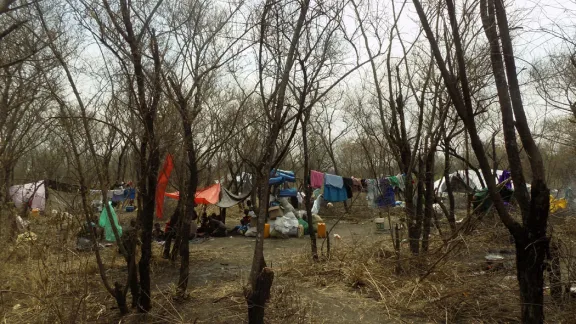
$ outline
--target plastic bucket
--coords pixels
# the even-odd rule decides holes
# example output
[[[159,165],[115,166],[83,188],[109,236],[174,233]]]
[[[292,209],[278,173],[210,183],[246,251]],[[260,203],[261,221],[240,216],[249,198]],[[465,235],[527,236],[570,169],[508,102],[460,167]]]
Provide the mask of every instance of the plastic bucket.
[[[379,231],[385,231],[387,230],[386,225],[386,219],[384,218],[376,218],[374,221],[374,222],[376,226],[376,230]]]

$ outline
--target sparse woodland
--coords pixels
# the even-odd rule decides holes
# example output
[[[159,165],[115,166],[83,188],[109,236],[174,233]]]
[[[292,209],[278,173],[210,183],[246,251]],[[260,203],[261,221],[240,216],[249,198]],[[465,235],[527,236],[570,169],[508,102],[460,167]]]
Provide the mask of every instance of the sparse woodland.
[[[483,0],[393,1],[359,0],[210,1],[206,0],[0,0],[0,319],[5,323],[359,323],[573,323],[576,308],[576,185],[576,1],[558,2]],[[326,222],[328,237],[318,237],[312,227],[305,237],[288,239],[264,238],[271,192],[270,173],[277,169],[295,171],[297,191],[304,193],[299,209],[310,219],[315,212]],[[242,193],[249,174],[257,236],[233,236],[186,244],[204,212],[224,215],[229,231],[243,216],[243,207],[196,206],[196,193],[216,181],[235,194]],[[366,190],[316,212],[310,170],[363,179],[402,175],[407,179],[395,194],[398,208],[369,208]],[[120,228],[112,226],[115,243],[104,246],[97,230],[88,230],[89,252],[76,250],[77,237],[87,223],[99,221],[93,205],[95,191],[107,198],[118,181],[131,181],[135,190],[134,213],[116,207]],[[15,206],[11,187],[50,180],[45,209],[36,216],[27,204]],[[157,217],[159,182],[168,155],[174,160],[166,191],[179,191],[179,201],[165,200],[162,219]],[[163,258],[164,247],[154,240],[154,224],[169,221],[177,234],[168,258]],[[455,187],[450,177],[458,169],[481,180],[477,191]],[[495,170],[509,170],[514,190],[510,201],[504,198]],[[471,202],[481,190],[491,206],[482,212]],[[387,232],[376,232],[374,218],[386,219]],[[113,206],[104,201],[102,208],[113,224]],[[486,255],[505,255],[503,262],[491,262]],[[556,199],[565,198],[566,205],[556,209]]]

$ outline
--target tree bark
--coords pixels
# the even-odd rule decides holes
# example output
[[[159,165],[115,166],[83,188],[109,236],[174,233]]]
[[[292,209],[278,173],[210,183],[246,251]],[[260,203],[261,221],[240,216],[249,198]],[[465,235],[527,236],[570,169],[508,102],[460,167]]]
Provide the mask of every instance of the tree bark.
[[[259,208],[257,224],[257,232],[255,249],[252,263],[252,267],[250,275],[250,280],[251,286],[246,288],[244,292],[248,308],[248,319],[249,323],[259,324],[264,322],[264,316],[265,304],[270,296],[270,292],[274,277],[273,271],[269,268],[267,268],[263,253],[264,245],[264,241],[263,233],[267,215],[269,200],[269,191],[268,176],[269,172],[264,172],[260,171],[257,176],[257,184],[260,189],[259,198]],[[264,170],[271,170],[269,167]]]
[[[195,210],[195,195],[198,182],[198,175],[196,159],[196,153],[190,124],[186,116],[183,120],[185,145],[187,153],[188,164],[188,177],[184,209],[181,219],[180,239],[181,239],[179,247],[181,261],[178,285],[181,294],[184,295],[187,289],[189,276],[189,244],[188,242],[190,235],[196,233],[190,233],[191,222],[196,221],[197,217]],[[187,111],[183,111],[182,113],[187,113]]]
[[[449,148],[450,146],[450,140],[447,138],[445,138],[444,159],[445,164],[443,177],[446,185],[446,191],[448,196],[449,204],[449,211],[447,217],[452,233],[454,234],[456,230],[455,209],[455,200],[454,195],[450,181],[450,169],[451,169]]]
[[[304,162],[304,189],[305,193],[304,202],[307,218],[311,245],[311,251],[313,260],[318,261],[318,256],[317,247],[316,234],[313,227],[313,218],[311,210],[312,208],[312,189],[310,185],[310,165],[308,148],[307,129],[310,113],[310,111],[306,111],[304,114],[304,119],[301,126],[302,128],[302,135]]]
[[[435,212],[433,207],[435,199],[434,184],[434,172],[435,152],[432,148],[431,150],[427,152],[425,164],[425,175],[424,177],[425,195],[424,222],[423,223],[422,246],[422,252],[427,252],[429,248],[429,239],[431,224]]]

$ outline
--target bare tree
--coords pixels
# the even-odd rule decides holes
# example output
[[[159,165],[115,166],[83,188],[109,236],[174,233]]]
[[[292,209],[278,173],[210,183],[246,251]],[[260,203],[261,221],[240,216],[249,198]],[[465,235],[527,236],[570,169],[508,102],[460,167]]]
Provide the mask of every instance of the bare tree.
[[[261,108],[264,112],[267,123],[265,133],[262,134],[265,140],[260,150],[254,171],[255,175],[255,182],[259,189],[259,204],[257,234],[253,260],[250,275],[250,285],[245,291],[246,300],[248,305],[248,317],[250,323],[264,323],[264,306],[269,297],[274,274],[272,270],[266,267],[263,250],[263,234],[269,202],[269,185],[268,180],[270,172],[284,156],[295,133],[300,111],[293,117],[289,117],[290,108],[286,107],[287,95],[287,90],[292,69],[295,63],[297,50],[305,23],[310,4],[309,0],[296,3],[290,3],[266,1],[261,11],[258,38],[258,48],[257,53]],[[293,118],[295,124],[290,133],[289,141],[278,149],[278,141],[281,131],[288,125],[289,118]],[[294,27],[286,30],[288,21],[292,24],[294,17],[285,15],[292,10],[297,14]],[[268,72],[267,68],[271,68],[269,80],[265,77]],[[271,90],[265,90],[271,82]],[[288,43],[284,44],[283,39],[288,39]]]
[[[455,75],[449,72],[435,37],[420,1],[412,0],[431,46],[432,51],[454,105],[470,136],[471,144],[487,184],[490,196],[502,221],[515,239],[517,259],[517,273],[522,304],[522,321],[526,323],[542,323],[544,319],[543,306],[544,261],[548,247],[548,240],[546,233],[549,205],[549,190],[546,185],[544,168],[539,150],[534,141],[529,129],[522,102],[517,76],[506,11],[502,2],[490,0],[481,2],[480,7],[484,29],[489,41],[493,74],[496,84],[500,104],[505,142],[515,188],[515,196],[521,209],[522,224],[518,223],[509,213],[505,207],[496,187],[489,163],[473,117],[472,99],[459,29],[456,19],[454,1],[446,0],[452,36],[454,41],[460,88],[456,86]],[[530,157],[529,161],[533,174],[531,199],[528,193],[516,140],[516,130]]]

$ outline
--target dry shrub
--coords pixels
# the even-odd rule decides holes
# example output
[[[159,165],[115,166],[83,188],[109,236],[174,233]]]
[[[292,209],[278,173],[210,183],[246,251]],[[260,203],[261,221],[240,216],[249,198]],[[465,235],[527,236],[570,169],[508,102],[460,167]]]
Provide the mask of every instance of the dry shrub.
[[[490,223],[477,225],[470,235],[458,237],[447,244],[438,239],[432,241],[430,253],[417,257],[410,256],[407,247],[403,247],[399,261],[395,255],[390,238],[384,238],[375,242],[354,242],[350,244],[343,244],[333,249],[331,259],[316,263],[311,262],[309,254],[295,257],[282,273],[284,277],[291,277],[302,285],[318,289],[340,289],[343,294],[356,294],[372,299],[380,306],[379,310],[387,321],[403,321],[415,323],[429,322],[434,323],[446,322],[463,323],[514,323],[520,320],[520,306],[513,253],[502,269],[489,271],[484,256],[491,250],[514,250],[514,246],[510,243],[508,232],[500,223]],[[559,306],[552,302],[547,291],[545,298],[547,319],[552,322],[569,322],[573,319],[574,302],[568,301]],[[398,261],[404,271],[399,274],[395,271]]]

